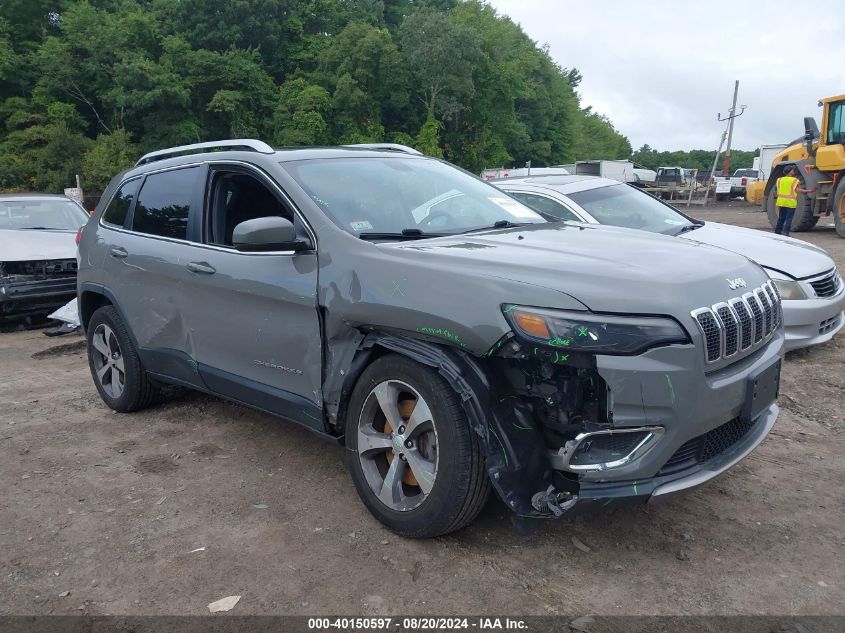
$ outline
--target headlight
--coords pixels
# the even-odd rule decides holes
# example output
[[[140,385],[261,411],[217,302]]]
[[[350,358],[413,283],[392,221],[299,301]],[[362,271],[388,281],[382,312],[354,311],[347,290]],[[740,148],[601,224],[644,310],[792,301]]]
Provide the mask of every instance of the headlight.
[[[548,346],[578,352],[618,355],[634,355],[654,347],[676,343],[688,343],[690,338],[678,323],[668,318],[604,315],[587,312],[574,312],[510,305],[504,305],[502,311],[516,333],[527,340]]]
[[[777,288],[782,300],[803,300],[808,298],[799,283],[795,281],[772,278],[773,282]]]

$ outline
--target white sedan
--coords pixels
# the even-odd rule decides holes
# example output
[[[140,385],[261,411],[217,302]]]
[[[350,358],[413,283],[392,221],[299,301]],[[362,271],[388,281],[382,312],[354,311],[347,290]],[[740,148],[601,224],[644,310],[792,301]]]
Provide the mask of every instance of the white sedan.
[[[674,235],[680,238],[720,247],[743,255],[761,265],[773,280],[782,297],[787,351],[829,341],[844,325],[845,284],[837,271],[833,261],[823,249],[803,241],[757,230],[693,219],[638,188],[609,179],[586,176],[539,176],[493,180],[493,184],[528,206],[550,218],[594,224],[603,224]],[[667,262],[667,269],[671,270],[671,262]]]

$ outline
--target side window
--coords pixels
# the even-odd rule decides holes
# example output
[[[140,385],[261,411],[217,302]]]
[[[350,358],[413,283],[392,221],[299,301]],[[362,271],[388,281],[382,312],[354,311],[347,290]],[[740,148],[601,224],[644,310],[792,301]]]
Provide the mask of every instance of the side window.
[[[845,142],[845,102],[839,102],[830,106],[828,129],[828,136],[827,143],[834,144]]]
[[[278,216],[294,221],[293,214],[259,178],[237,171],[213,170],[209,200],[209,213],[207,219],[207,243],[223,246],[231,246],[234,229],[240,222],[261,217]]]
[[[562,204],[550,198],[539,195],[513,191],[509,191],[508,193],[534,210],[543,213],[550,215],[561,220],[583,221],[569,209]]]
[[[197,167],[191,167],[163,172],[147,176],[139,194],[133,215],[132,229],[142,233],[186,240],[191,201],[199,171]]]
[[[124,225],[128,211],[137,193],[141,181],[139,177],[123,184],[117,191],[110,202],[103,215],[103,221],[108,224],[122,227]]]

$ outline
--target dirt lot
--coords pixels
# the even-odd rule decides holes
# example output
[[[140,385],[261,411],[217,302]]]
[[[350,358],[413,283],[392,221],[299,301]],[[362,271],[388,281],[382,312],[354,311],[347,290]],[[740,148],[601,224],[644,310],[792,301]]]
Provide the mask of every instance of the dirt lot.
[[[845,601],[845,438],[843,434],[845,335],[812,350],[789,354],[783,376],[780,418],[771,436],[747,459],[718,480],[665,503],[545,523],[532,538],[516,535],[504,506],[494,499],[474,525],[455,535],[424,542],[404,541],[379,526],[359,502],[342,463],[342,449],[321,441],[298,427],[214,398],[179,391],[147,412],[120,417],[105,408],[92,385],[81,338],[48,339],[35,330],[0,335],[0,614],[203,614],[209,602],[237,593],[242,597],[233,614],[519,613],[524,614],[842,614]],[[764,215],[739,202],[693,215],[758,228],[768,228]],[[827,248],[845,271],[845,245],[824,222],[813,233],[796,235]]]

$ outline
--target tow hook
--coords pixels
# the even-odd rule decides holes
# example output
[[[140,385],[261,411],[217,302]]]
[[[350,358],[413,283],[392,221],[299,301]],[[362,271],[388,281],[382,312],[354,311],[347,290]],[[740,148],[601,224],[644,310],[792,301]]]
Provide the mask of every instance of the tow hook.
[[[531,502],[533,507],[540,512],[550,512],[556,517],[560,517],[567,511],[574,506],[578,499],[578,497],[566,492],[555,491],[554,486],[549,486],[547,490],[543,491],[539,491],[533,495]]]

